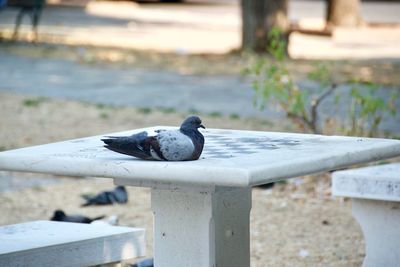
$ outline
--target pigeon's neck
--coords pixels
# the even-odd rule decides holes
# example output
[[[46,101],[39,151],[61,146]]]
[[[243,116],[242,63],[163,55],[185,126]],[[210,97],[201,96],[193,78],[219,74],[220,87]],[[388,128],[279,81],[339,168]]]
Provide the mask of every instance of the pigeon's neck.
[[[204,143],[204,138],[200,131],[196,128],[189,128],[181,127],[180,129],[181,133],[182,133],[190,138],[191,138],[194,143],[194,144],[199,143]]]
[[[197,160],[200,156],[202,152],[204,144],[204,138],[200,131],[199,132],[197,128],[183,128],[181,127],[180,131],[191,139],[195,147],[192,156],[190,160]]]
[[[194,134],[195,135],[200,134],[200,133],[197,128],[181,127],[180,126],[180,131],[184,134],[190,137],[190,136]]]

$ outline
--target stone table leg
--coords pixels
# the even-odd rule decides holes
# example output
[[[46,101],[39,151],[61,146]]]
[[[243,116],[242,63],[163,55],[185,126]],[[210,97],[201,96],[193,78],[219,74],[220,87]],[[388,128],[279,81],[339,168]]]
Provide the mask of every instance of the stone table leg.
[[[376,267],[380,266],[391,267],[396,267],[400,266],[400,202],[383,201],[379,200],[357,199],[352,199],[353,211],[353,215],[361,226],[364,235],[366,246],[366,256],[363,263],[363,267]]]
[[[249,218],[251,206],[251,188],[211,187],[213,188],[191,188],[161,189],[153,188],[151,195],[152,208],[154,215],[154,259],[156,267],[175,267],[179,266],[206,267],[232,267],[236,266],[245,267],[250,267],[250,249]]]

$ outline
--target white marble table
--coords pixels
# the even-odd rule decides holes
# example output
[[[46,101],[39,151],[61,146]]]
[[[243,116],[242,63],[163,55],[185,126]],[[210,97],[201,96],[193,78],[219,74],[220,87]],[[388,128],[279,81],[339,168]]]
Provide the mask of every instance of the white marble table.
[[[113,178],[116,184],[146,187],[152,187],[152,207],[154,214],[154,253],[156,267],[173,266],[250,266],[249,217],[251,206],[251,187],[257,185],[307,174],[336,169],[358,163],[369,162],[391,157],[400,156],[400,141],[395,140],[282,133],[208,129],[204,131],[206,142],[202,157],[198,161],[171,162],[144,161],[110,151],[102,147],[101,136],[97,136],[44,145],[19,149],[0,153],[0,170],[39,172],[63,175],[108,177]],[[143,130],[151,130],[169,127],[157,127],[117,133],[107,135],[127,135]]]

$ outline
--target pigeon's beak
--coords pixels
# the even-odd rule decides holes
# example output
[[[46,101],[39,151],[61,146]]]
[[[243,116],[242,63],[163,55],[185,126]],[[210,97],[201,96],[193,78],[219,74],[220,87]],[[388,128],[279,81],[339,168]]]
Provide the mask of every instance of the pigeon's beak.
[[[200,128],[206,129],[205,126],[204,127],[201,123],[199,127]]]

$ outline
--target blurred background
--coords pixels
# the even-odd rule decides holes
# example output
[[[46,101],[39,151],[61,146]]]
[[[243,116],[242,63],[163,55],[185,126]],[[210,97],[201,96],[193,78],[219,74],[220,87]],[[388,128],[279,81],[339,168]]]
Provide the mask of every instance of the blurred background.
[[[400,1],[323,0],[187,0],[165,1],[23,0],[0,0],[0,146],[0,151],[80,137],[157,125],[177,125],[189,114],[199,114],[206,127],[313,133],[318,134],[400,138]],[[300,177],[275,185],[270,189],[255,189],[253,195],[252,224],[252,263],[256,266],[360,266],[364,255],[363,240],[359,226],[352,220],[349,201],[330,198],[330,174],[320,174],[314,176]],[[128,188],[129,202],[121,205],[82,208],[80,195],[106,190],[113,186],[107,179],[54,177],[49,175],[0,172],[0,225],[50,218],[54,210],[61,208],[68,212],[96,216],[103,214],[118,215],[120,225],[145,226],[148,232],[148,250],[151,257],[152,227],[149,193],[146,189]]]

